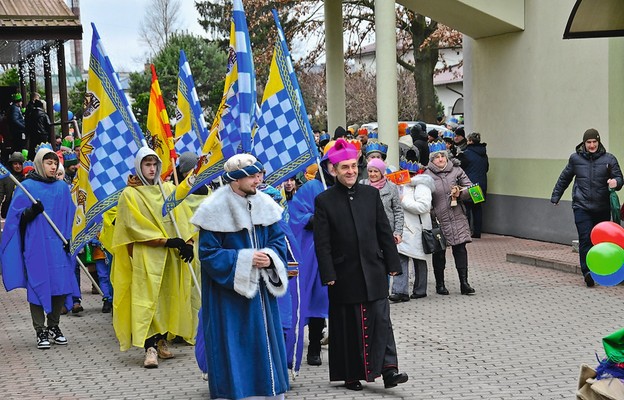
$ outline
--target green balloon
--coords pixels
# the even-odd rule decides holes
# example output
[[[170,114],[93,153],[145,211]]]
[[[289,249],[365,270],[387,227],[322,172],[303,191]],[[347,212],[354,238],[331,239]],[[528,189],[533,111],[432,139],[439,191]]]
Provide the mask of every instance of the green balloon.
[[[589,251],[586,258],[588,268],[596,274],[605,276],[616,272],[624,263],[624,249],[616,244],[608,242],[602,242],[592,247]]]

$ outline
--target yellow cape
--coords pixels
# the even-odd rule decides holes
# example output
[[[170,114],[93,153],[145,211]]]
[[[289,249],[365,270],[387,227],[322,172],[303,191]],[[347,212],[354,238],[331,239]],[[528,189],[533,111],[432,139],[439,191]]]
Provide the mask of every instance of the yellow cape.
[[[133,346],[143,347],[145,339],[159,333],[163,334],[168,332],[170,337],[178,335],[193,345],[197,327],[200,300],[192,280],[188,266],[180,260],[178,249],[146,246],[143,242],[161,238],[172,238],[177,236],[171,217],[161,215],[163,197],[158,186],[149,186],[127,187],[122,193],[119,200],[112,244],[113,261],[111,273],[111,281],[114,289],[113,304],[113,324],[122,352]],[[182,237],[186,241],[197,234],[188,221],[192,215],[188,206],[183,203],[174,209],[174,215]],[[198,258],[196,254],[192,266],[200,282]],[[173,191],[173,185],[165,182],[164,186],[166,196]]]

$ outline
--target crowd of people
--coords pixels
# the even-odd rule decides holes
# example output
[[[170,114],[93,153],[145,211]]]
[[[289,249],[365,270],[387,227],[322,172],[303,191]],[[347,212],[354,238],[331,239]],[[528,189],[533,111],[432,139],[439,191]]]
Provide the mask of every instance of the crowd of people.
[[[102,313],[112,313],[112,324],[122,352],[136,346],[144,349],[143,367],[157,368],[160,361],[176,357],[167,344],[173,339],[196,345],[197,364],[205,374],[212,398],[283,397],[289,388],[289,370],[299,370],[305,339],[302,332],[308,329],[307,365],[323,365],[321,345],[329,344],[329,381],[342,381],[347,389],[358,391],[381,376],[386,389],[408,381],[407,373],[400,372],[389,305],[427,296],[428,262],[432,262],[438,295],[450,294],[444,283],[445,253],[424,254],[421,231],[439,223],[451,248],[459,278],[461,294],[470,295],[476,292],[468,282],[468,258],[466,244],[481,235],[481,215],[465,189],[478,182],[486,192],[487,154],[478,132],[465,136],[462,126],[450,120],[446,130],[427,132],[424,122],[403,130],[400,169],[409,174],[408,182],[396,182],[397,167],[386,164],[388,146],[379,141],[378,132],[353,126],[336,128],[333,138],[326,133],[314,132],[322,160],[274,188],[263,183],[264,167],[252,154],[237,154],[226,161],[220,184],[202,187],[165,216],[160,215],[164,200],[174,189],[174,180],[161,176],[162,162],[153,150],[141,147],[134,160],[135,168],[119,198],[118,204],[104,214],[102,229],[78,255],[80,263],[68,252],[75,207],[80,206],[75,190],[80,138],[65,137],[58,152],[44,142],[27,153],[19,151],[30,143],[12,144],[7,166],[12,175],[0,180],[1,213],[6,220],[0,248],[5,289],[26,288],[38,349],[69,343],[59,324],[62,313],[82,314],[79,263],[84,265],[93,284],[90,291],[102,294]],[[181,178],[192,170],[199,157],[186,152],[179,157],[176,173]],[[409,288],[410,264],[415,272],[413,289]],[[24,154],[35,156],[31,167]]]

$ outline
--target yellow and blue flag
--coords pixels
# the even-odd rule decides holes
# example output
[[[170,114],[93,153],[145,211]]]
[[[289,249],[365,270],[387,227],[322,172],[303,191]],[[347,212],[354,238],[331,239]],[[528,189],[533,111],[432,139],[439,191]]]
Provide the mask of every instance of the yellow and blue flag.
[[[228,158],[238,153],[251,151],[251,127],[255,123],[256,107],[256,79],[246,18],[241,0],[233,0],[233,15],[230,32],[230,43],[228,51],[228,63],[223,96],[207,140],[203,148],[196,168],[177,186],[175,190],[165,201],[163,208],[163,216],[177,206],[190,194],[200,186],[213,180],[223,173],[223,165]]]
[[[260,116],[257,122],[258,126],[253,138],[253,153],[266,169],[265,183],[275,186],[298,173],[317,160],[318,154],[309,120],[283,31],[275,9],[273,14],[278,32],[278,38],[276,42],[270,67],[269,78],[266,85],[260,110]]]
[[[208,136],[208,131],[189,64],[186,58],[184,50],[180,49],[180,53],[177,98],[177,104],[175,132],[175,148],[178,154],[186,152],[191,152],[195,154],[200,154]]]
[[[126,186],[127,177],[134,170],[134,156],[144,141],[144,137],[121,86],[119,79],[105,51],[96,27],[92,23],[93,33],[87,85],[84,104],[83,131],[77,174],[78,184],[72,188],[72,195],[77,206],[72,231],[71,250],[74,254],[94,237],[101,228],[103,213],[117,204],[120,193]]]

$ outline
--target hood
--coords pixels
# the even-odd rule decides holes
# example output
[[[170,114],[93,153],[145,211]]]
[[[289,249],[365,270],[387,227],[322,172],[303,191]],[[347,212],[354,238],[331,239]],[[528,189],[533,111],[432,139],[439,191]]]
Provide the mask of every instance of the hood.
[[[46,178],[43,166],[43,157],[49,153],[53,153],[56,157],[57,162],[59,161],[58,156],[55,152],[50,149],[46,148],[41,148],[36,154],[34,159],[35,171],[42,177]]]
[[[162,170],[162,162],[154,150],[153,150],[148,147],[141,147],[138,151],[135,157],[134,163],[135,169],[135,173],[136,175],[144,185],[150,185],[146,180],[142,174],[141,169],[141,163],[144,158],[150,155],[156,156],[158,159],[156,175],[156,184],[158,179],[159,181]]]
[[[487,144],[485,143],[481,143],[477,144],[473,143],[474,144],[468,144],[465,150],[463,151],[472,151],[478,155],[484,158],[487,154],[486,153],[486,148]]]
[[[428,187],[432,192],[435,190],[435,184],[433,179],[431,176],[424,174],[419,174],[414,176],[413,176],[408,184],[410,186],[416,187],[416,186],[420,185],[424,185]]]

